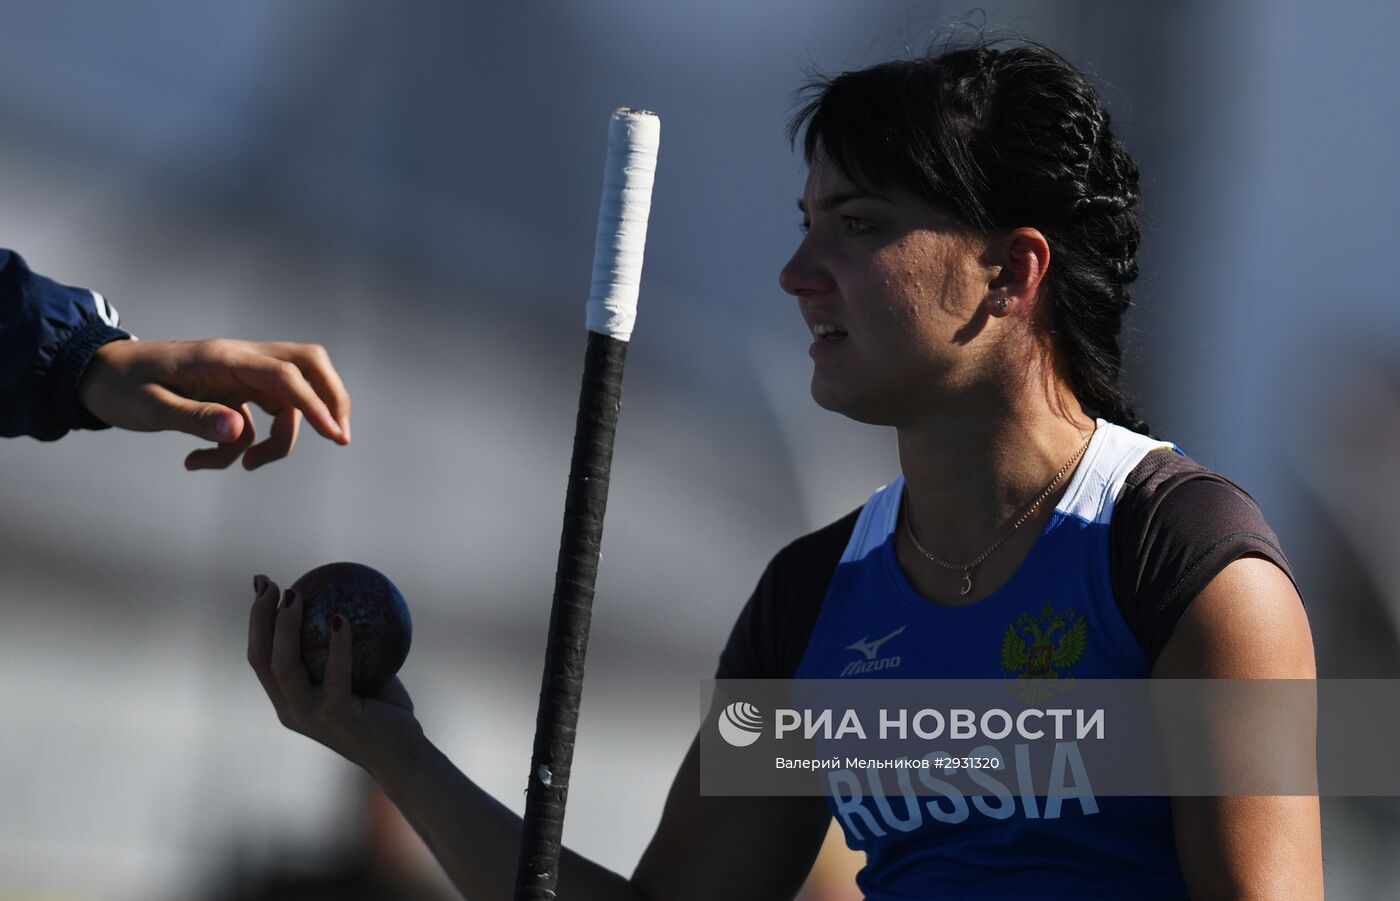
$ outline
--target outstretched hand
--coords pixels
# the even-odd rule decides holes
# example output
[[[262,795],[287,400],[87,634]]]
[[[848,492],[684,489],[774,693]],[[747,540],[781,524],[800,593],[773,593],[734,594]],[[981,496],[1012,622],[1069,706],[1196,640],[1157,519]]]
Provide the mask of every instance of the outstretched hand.
[[[333,628],[323,684],[311,683],[301,657],[300,639],[303,604],[292,590],[282,593],[275,582],[261,575],[254,579],[255,599],[250,615],[247,658],[283,725],[330,748],[378,778],[412,760],[424,745],[423,729],[413,714],[413,703],[396,675],[372,696],[358,696],[351,691],[352,636],[350,627]]]
[[[217,447],[192,451],[185,459],[186,469],[223,469],[241,457],[248,471],[288,455],[293,447],[303,414],[317,433],[344,446],[350,442],[350,398],[325,349],[318,345],[283,342],[258,343],[231,339],[156,341],[123,340],[110,342],[95,352],[79,387],[78,400],[93,415],[112,426],[137,431],[182,431],[217,443]],[[259,444],[248,404],[255,404],[274,417],[269,437]]]

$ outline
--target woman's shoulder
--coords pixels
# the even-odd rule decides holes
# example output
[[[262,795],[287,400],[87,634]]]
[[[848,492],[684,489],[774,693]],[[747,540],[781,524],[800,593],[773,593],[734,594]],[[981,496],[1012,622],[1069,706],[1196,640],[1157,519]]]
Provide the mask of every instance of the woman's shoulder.
[[[1132,539],[1135,545],[1147,545],[1167,539],[1182,543],[1203,537],[1215,539],[1239,532],[1249,534],[1278,549],[1278,539],[1253,496],[1236,482],[1173,448],[1149,452],[1129,473],[1114,504],[1111,525],[1114,535],[1121,539]]]
[[[848,544],[863,506],[824,526],[794,539],[776,553],[769,565],[770,570],[778,569],[785,573],[809,571],[814,568],[823,569],[834,569]]]
[[[1120,612],[1152,662],[1157,658],[1179,619],[1202,588],[1230,563],[1244,556],[1260,556],[1276,564],[1291,580],[1294,576],[1280,543],[1254,498],[1241,485],[1173,449],[1148,452],[1128,475],[1113,508],[1109,532],[1110,568],[1113,590]]]
[[[1146,454],[1125,479],[1124,489],[1142,495],[1159,495],[1164,496],[1177,486],[1192,481],[1228,486],[1232,492],[1252,500],[1245,489],[1226,477],[1208,468],[1172,445],[1159,447]]]
[[[792,678],[815,623],[832,577],[849,541],[860,513],[858,509],[825,526],[805,534],[789,543],[774,555],[736,621],[721,657],[717,678]]]

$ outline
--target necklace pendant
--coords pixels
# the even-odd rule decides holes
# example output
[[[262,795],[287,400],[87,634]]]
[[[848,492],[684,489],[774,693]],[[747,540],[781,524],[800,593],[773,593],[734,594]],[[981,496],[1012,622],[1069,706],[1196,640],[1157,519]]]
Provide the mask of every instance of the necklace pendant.
[[[963,574],[963,581],[960,591],[960,595],[964,596],[970,593],[972,588],[971,571],[966,569]]]

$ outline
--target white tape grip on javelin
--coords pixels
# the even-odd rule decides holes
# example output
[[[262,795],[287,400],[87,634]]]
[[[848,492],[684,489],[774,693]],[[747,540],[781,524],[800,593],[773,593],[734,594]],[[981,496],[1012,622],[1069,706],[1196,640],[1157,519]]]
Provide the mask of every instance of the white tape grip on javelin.
[[[596,238],[591,290],[587,306],[586,323],[588,330],[628,342],[634,325],[660,131],[659,118],[652,112],[624,108],[614,111],[610,122],[607,157]]]

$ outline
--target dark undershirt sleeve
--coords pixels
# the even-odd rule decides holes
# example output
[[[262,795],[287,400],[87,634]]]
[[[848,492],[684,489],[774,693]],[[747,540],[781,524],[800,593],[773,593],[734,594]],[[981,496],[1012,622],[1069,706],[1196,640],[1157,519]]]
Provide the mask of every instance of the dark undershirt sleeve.
[[[767,567],[735,623],[720,657],[716,675],[716,679],[744,679],[775,678],[777,654],[773,640],[777,632],[772,625],[777,599],[775,566],[777,562],[776,557]]]
[[[1153,451],[1130,474],[1115,506],[1110,526],[1110,564],[1113,590],[1124,619],[1154,665],[1186,609],[1200,591],[1230,563],[1244,556],[1260,556],[1272,562],[1297,583],[1275,533],[1269,528],[1253,498],[1231,481],[1172,451]]]
[[[720,657],[716,679],[782,679],[793,678],[809,641],[832,577],[851,534],[858,514],[859,509],[822,529],[798,539],[779,552],[771,561],[738,618]]]

